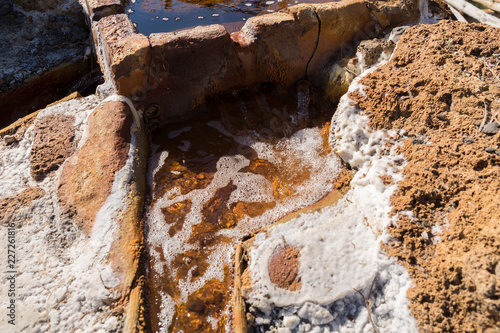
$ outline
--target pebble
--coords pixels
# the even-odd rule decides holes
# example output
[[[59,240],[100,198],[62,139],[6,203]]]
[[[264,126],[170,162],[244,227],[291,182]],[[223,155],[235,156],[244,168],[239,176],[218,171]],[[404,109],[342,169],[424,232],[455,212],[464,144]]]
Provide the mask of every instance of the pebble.
[[[317,304],[309,302],[306,302],[297,313],[299,317],[308,320],[311,324],[316,325],[322,325],[331,322],[334,318],[329,311]]]
[[[283,319],[283,325],[288,328],[291,329],[295,329],[298,325],[300,323],[300,319],[298,316],[292,315],[290,316],[284,316]]]
[[[467,137],[463,139],[463,142],[466,144],[470,144],[474,143],[474,140],[471,138]]]
[[[443,121],[447,121],[448,120],[446,114],[447,113],[440,113],[436,115],[437,118]]]
[[[490,122],[490,123],[484,126],[482,130],[482,132],[488,135],[493,135],[497,134],[499,130],[499,126],[498,123],[494,122]]]
[[[424,140],[420,138],[413,138],[412,141],[413,144],[416,145],[423,144],[424,142]]]
[[[484,150],[488,153],[495,153],[495,149],[491,147],[488,147]]]
[[[9,145],[17,141],[15,136],[11,135],[5,135],[4,137],[4,141],[6,145]]]

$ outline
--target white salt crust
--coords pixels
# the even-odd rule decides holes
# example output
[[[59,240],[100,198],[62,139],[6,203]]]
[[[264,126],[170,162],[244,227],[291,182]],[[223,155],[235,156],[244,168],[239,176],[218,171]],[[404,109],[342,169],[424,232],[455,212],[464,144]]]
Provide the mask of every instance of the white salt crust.
[[[257,152],[259,158],[268,160],[280,168],[293,168],[289,163],[290,156],[294,156],[302,162],[301,168],[311,171],[311,178],[296,188],[293,196],[277,202],[276,207],[255,218],[244,217],[234,229],[221,230],[216,234],[234,238],[234,243],[222,244],[213,249],[208,259],[211,265],[203,276],[191,283],[191,271],[186,278],[179,281],[181,292],[180,302],[185,302],[190,295],[212,279],[224,280],[224,265],[231,265],[235,245],[245,236],[297,209],[312,204],[334,188],[331,181],[340,172],[340,160],[332,153],[322,156],[322,139],[318,128],[306,129],[299,131],[291,137],[278,143],[280,152],[275,152],[270,144],[256,141],[247,137],[238,137],[226,132],[220,123],[215,121],[208,123],[225,135],[230,136],[237,142],[249,146]],[[202,221],[202,207],[212,198],[216,191],[232,182],[238,187],[230,196],[228,204],[240,201],[247,202],[269,202],[275,200],[271,183],[261,175],[239,171],[251,162],[242,155],[222,156],[217,163],[217,171],[212,181],[206,188],[192,191],[181,196],[178,188],[172,189],[156,201],[147,211],[148,231],[146,237],[149,249],[154,260],[154,271],[158,274],[169,274],[176,275],[176,270],[170,265],[177,255],[191,249],[195,249],[199,245],[185,244],[191,235],[192,227]],[[170,238],[168,232],[168,226],[160,209],[185,200],[191,200],[192,206],[185,219],[183,229]],[[160,316],[161,326],[166,330],[170,325],[176,304],[170,295],[162,294],[162,310]],[[160,171],[169,152],[154,151],[159,147],[153,147],[153,152],[147,177],[153,187],[154,173]],[[184,128],[167,134],[170,139],[191,128]],[[160,254],[155,249],[161,246],[165,260],[160,259]],[[169,199],[175,194],[175,198]]]
[[[37,182],[30,177],[29,158],[33,137],[33,126],[28,128],[23,137],[19,142],[10,146],[0,146],[0,157],[3,167],[0,173],[0,189],[1,197],[14,195],[27,188],[39,186],[46,192],[44,196],[19,210],[9,221],[16,224],[16,321],[14,326],[7,322],[7,297],[0,297],[0,332],[121,332],[124,318],[116,314],[112,314],[109,307],[110,301],[118,296],[110,289],[121,283],[122,277],[116,276],[105,259],[115,235],[117,226],[115,220],[125,207],[128,185],[132,175],[132,166],[136,153],[135,134],[132,130],[132,141],[126,165],[117,173],[110,195],[98,213],[90,237],[71,224],[64,224],[59,215],[57,188],[62,168],[49,174],[43,181]],[[93,96],[57,104],[40,112],[37,119],[48,115],[63,114],[75,116],[76,141],[80,148],[85,140],[88,115],[102,102]],[[7,246],[0,252],[1,262],[7,264]],[[0,237],[7,245],[7,228],[0,228]],[[0,294],[7,295],[7,284],[1,283]],[[63,239],[68,240],[68,245],[61,244]],[[71,158],[64,163],[73,163]]]
[[[389,240],[386,228],[395,221],[389,215],[391,208],[390,198],[402,177],[400,173],[404,165],[404,157],[397,153],[398,143],[388,148],[386,142],[396,135],[396,131],[374,131],[368,125],[369,118],[354,106],[354,102],[348,96],[350,92],[363,90],[358,77],[351,85],[348,93],[342,97],[332,121],[330,143],[337,153],[357,171],[351,183],[352,189],[336,204],[316,212],[303,214],[284,224],[277,225],[265,233],[257,234],[249,254],[253,288],[248,301],[251,311],[258,316],[256,322],[268,325],[267,332],[369,332],[373,330],[362,298],[353,289],[360,289],[367,297],[371,286],[375,282],[372,298],[374,305],[371,309],[376,325],[385,332],[417,332],[416,321],[410,314],[406,293],[412,283],[407,271],[392,258],[388,258],[380,249],[380,243]],[[271,282],[268,270],[270,259],[276,249],[286,244],[300,248],[300,265],[299,270],[302,286],[299,291],[293,292],[278,288]],[[395,185],[385,185],[379,176],[391,176]],[[353,321],[347,319],[348,313],[354,317]]]

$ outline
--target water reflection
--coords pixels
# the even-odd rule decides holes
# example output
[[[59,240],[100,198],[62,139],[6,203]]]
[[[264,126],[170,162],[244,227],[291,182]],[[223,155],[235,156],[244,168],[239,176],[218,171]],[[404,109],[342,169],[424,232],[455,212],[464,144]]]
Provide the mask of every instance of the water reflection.
[[[193,27],[198,25],[223,24],[230,33],[239,30],[245,22],[245,20],[253,16],[265,13],[278,11],[292,5],[300,2],[296,0],[191,0],[133,0],[128,3],[127,8],[127,12],[132,20],[137,26],[139,32],[148,35],[155,32],[168,32]],[[312,0],[301,0],[300,3],[312,3],[327,2],[323,0],[316,1]]]

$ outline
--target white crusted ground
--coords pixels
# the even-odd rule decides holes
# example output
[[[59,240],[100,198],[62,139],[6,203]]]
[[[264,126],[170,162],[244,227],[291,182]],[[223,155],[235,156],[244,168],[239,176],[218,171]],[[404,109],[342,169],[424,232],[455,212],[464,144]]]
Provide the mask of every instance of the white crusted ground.
[[[123,169],[118,172],[110,196],[96,218],[95,226],[90,237],[86,236],[78,229],[73,226],[63,225],[59,218],[57,191],[58,180],[62,168],[52,173],[41,182],[34,181],[30,174],[29,156],[33,138],[33,125],[25,133],[20,141],[9,146],[0,145],[0,197],[7,197],[18,193],[27,188],[39,186],[46,194],[28,206],[23,208],[7,221],[16,223],[16,316],[15,325],[10,324],[7,317],[8,285],[2,282],[0,286],[0,332],[120,332],[124,319],[109,311],[110,288],[116,285],[117,281],[110,268],[103,261],[114,238],[115,223],[114,218],[124,205],[126,194],[126,185],[131,175],[131,164],[135,148],[132,142],[129,154],[129,159]],[[40,112],[38,118],[48,115],[63,114],[75,116],[76,139],[80,148],[85,139],[88,116],[101,101],[94,96],[61,103]],[[0,233],[0,238],[4,247],[0,254],[0,261],[5,272],[7,264],[7,228],[3,224]],[[61,239],[70,240],[70,245],[66,246],[62,245]]]

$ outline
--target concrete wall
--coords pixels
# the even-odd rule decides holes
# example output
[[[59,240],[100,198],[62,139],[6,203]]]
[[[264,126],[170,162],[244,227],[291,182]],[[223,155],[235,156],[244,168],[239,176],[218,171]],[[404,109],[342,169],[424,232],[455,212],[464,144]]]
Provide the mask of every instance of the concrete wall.
[[[348,0],[334,3],[298,5],[279,12],[250,18],[241,30],[229,35],[222,25],[214,25],[194,28],[177,32],[157,33],[146,36],[139,33],[123,10],[119,0],[87,0],[88,10],[91,17],[95,42],[102,48],[103,52],[99,59],[107,80],[111,80],[118,94],[132,96],[141,109],[153,103],[161,107],[155,123],[163,123],[180,118],[189,118],[191,111],[209,96],[265,82],[274,82],[289,87],[302,78],[307,78],[320,88],[325,85],[329,75],[324,70],[326,65],[335,61],[354,49],[358,41],[374,37],[383,28],[418,20],[418,5],[415,0],[402,7],[396,2],[366,2],[362,0]]]

